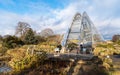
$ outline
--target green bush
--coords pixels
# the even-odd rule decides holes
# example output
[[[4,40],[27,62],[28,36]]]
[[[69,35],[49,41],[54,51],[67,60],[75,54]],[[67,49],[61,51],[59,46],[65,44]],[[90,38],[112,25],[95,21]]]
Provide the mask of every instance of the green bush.
[[[9,35],[5,37],[4,36],[2,45],[3,47],[12,48],[18,47],[25,44],[18,38],[19,37]]]
[[[68,49],[72,50],[78,46],[76,43],[69,43],[67,46]]]

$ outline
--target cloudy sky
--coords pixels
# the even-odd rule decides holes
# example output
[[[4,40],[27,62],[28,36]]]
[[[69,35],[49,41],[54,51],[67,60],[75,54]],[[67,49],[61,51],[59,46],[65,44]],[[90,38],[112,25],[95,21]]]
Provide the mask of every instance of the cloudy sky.
[[[50,28],[54,30],[55,33],[65,33],[66,30],[69,26],[75,13],[78,12],[82,14],[85,10],[97,28],[104,37],[105,39],[109,39],[115,34],[120,34],[120,4],[120,0],[0,0],[0,35],[13,34],[14,34],[15,27],[16,27],[18,22],[21,21],[26,22],[30,24],[32,28],[38,32],[46,28]]]

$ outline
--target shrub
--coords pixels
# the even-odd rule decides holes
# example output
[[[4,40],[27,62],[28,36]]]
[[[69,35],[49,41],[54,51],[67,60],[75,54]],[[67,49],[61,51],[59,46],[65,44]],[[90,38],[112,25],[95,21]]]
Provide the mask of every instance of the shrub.
[[[18,38],[19,37],[9,35],[5,37],[4,36],[2,45],[3,47],[12,48],[18,47],[25,44]]]
[[[14,70],[15,71],[21,71],[26,69],[30,69],[31,68],[36,67],[42,63],[42,61],[43,63],[46,58],[46,53],[44,52],[41,54],[27,55],[26,55],[22,58],[19,59],[14,57],[13,58],[9,63],[10,65]]]
[[[75,43],[69,43],[67,46],[67,48],[71,50],[77,47],[78,45]]]

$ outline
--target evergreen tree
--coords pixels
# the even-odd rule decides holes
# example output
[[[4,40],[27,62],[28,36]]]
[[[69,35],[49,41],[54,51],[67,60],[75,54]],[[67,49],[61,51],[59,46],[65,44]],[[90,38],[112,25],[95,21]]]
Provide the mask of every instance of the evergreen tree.
[[[36,44],[37,43],[37,39],[35,38],[35,34],[33,30],[31,29],[33,28],[29,28],[29,30],[27,31],[25,36],[23,40],[25,44]]]

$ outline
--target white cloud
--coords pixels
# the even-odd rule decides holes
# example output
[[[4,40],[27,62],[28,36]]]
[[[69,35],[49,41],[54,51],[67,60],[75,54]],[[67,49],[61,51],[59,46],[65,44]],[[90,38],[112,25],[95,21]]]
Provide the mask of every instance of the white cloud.
[[[98,25],[97,28],[98,29],[99,29],[102,34],[102,36],[103,34],[105,38],[111,39],[113,35],[118,34],[120,34],[120,25],[119,21],[120,23],[120,18],[116,18],[112,19],[108,19],[95,21],[95,23],[93,24]]]
[[[30,7],[28,4],[28,8],[29,6],[33,11],[33,9],[37,11],[36,14],[30,14],[29,12],[26,14],[19,14],[5,11],[1,10],[0,17],[0,26],[1,24],[0,30],[0,34],[7,34],[8,32],[13,34],[15,26],[16,26],[18,21],[24,21],[29,23],[32,27],[33,28],[39,32],[40,31],[46,28],[50,28],[54,30],[57,33],[65,33],[65,32],[70,25],[72,21],[72,19],[76,12],[78,12],[82,13],[83,11],[87,11],[88,14],[97,28],[97,29],[101,30],[100,32],[104,35],[109,35],[110,29],[112,33],[112,34],[117,32],[119,31],[118,28],[120,28],[120,23],[119,25],[120,17],[116,18],[112,18],[111,16],[108,17],[109,12],[112,11],[114,11],[113,7],[115,7],[119,2],[119,0],[91,0],[93,1],[85,0],[73,0],[75,1],[71,1],[71,3],[65,7],[61,9],[62,8],[53,9],[47,6],[47,9],[45,9],[46,13],[44,13],[43,14],[42,9],[43,11],[46,5],[43,4],[43,8],[41,5],[37,4],[37,7],[36,4],[32,4]],[[105,8],[109,11],[104,12],[103,8]],[[112,30],[113,26],[115,28],[114,33]],[[102,10],[102,12],[99,12],[99,10]],[[39,13],[40,11],[40,9],[42,13]],[[110,10],[109,9],[109,8],[113,8]],[[8,29],[9,29],[9,31],[5,30]],[[109,29],[106,28],[109,27]],[[5,29],[3,28],[6,27]],[[47,12],[48,11],[50,12]],[[41,15],[42,14],[42,17]],[[118,29],[115,29],[116,28]]]
[[[114,7],[116,4],[120,2],[119,0],[93,0],[93,2],[95,2],[97,6],[101,7],[110,8]]]

